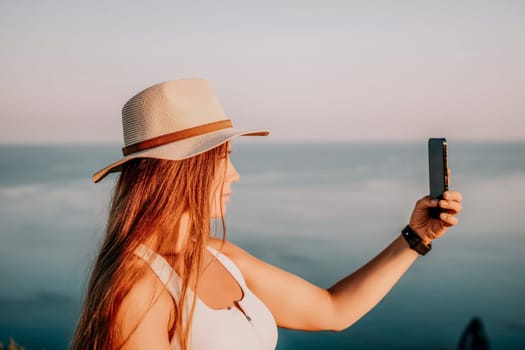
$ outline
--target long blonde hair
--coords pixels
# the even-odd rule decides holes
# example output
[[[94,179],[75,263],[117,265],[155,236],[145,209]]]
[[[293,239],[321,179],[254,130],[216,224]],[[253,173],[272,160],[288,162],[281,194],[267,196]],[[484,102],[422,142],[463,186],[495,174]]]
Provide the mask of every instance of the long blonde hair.
[[[227,156],[228,143],[225,143],[207,152],[184,160],[175,161],[147,158],[138,158],[125,163],[113,193],[104,239],[93,268],[80,318],[71,345],[72,350],[91,349],[117,349],[122,347],[127,339],[119,339],[116,318],[119,307],[133,285],[147,271],[143,264],[132,264],[134,251],[141,243],[152,241],[155,245],[149,246],[159,252],[168,247],[175,247],[179,239],[179,228],[183,214],[188,212],[190,220],[185,240],[180,251],[175,255],[164,256],[173,267],[178,258],[181,263],[181,274],[182,285],[180,299],[175,305],[176,319],[169,332],[170,336],[177,335],[183,350],[186,350],[195,306],[195,299],[192,303],[187,324],[183,324],[184,302],[188,291],[190,279],[200,270],[206,242],[211,233],[210,201],[217,173],[219,159]],[[224,240],[225,224],[221,214]]]

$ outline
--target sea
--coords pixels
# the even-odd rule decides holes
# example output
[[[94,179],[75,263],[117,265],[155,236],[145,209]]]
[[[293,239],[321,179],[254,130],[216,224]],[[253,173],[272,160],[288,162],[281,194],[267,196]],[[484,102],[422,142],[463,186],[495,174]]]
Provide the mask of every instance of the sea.
[[[459,223],[434,243],[431,253],[419,258],[380,303],[351,327],[341,332],[326,331],[314,332],[280,329],[277,349],[457,349],[467,325],[475,318],[481,321],[480,333],[490,343],[490,349],[525,349],[525,143],[466,143],[449,140],[449,165],[451,169],[451,189],[463,193],[463,211],[458,215]],[[408,221],[415,202],[428,193],[428,166],[426,142],[395,143],[273,143],[241,141],[233,142],[232,160],[240,174],[240,181],[234,185],[226,213],[227,238],[257,257],[297,275],[326,289],[365,264],[396,238]],[[26,349],[67,349],[78,318],[88,278],[107,217],[108,201],[118,175],[111,175],[99,184],[92,184],[91,176],[95,171],[120,158],[119,145],[0,145],[0,342],[7,346],[11,338]]]

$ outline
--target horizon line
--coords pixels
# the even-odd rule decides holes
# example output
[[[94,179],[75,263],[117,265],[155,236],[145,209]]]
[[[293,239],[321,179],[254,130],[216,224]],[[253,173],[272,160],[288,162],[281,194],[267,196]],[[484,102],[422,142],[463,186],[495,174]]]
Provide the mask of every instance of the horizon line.
[[[408,140],[389,139],[383,140],[298,140],[278,140],[260,141],[236,139],[235,143],[252,144],[288,145],[323,144],[408,144],[417,144],[428,141],[427,139],[415,140],[414,139]],[[109,142],[102,142],[98,141],[94,142],[66,142],[4,142],[0,141],[0,146],[111,146],[122,147],[123,143]],[[500,144],[521,143],[525,143],[525,139],[489,139],[485,140],[481,139],[461,139],[447,138],[447,142],[457,144]]]

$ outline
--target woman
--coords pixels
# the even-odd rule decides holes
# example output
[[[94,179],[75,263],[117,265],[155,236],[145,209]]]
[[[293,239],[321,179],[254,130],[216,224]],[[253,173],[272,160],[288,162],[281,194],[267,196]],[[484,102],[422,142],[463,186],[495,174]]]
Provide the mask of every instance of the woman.
[[[364,266],[327,289],[317,287],[299,277],[259,260],[227,240],[214,237],[209,223],[212,218],[221,218],[224,233],[224,216],[232,184],[240,179],[229,158],[231,139],[237,136],[266,136],[268,131],[237,131],[227,120],[219,101],[206,81],[197,79],[170,81],[155,85],[134,96],[123,108],[124,157],[96,173],[93,178],[96,183],[109,173],[121,171],[113,196],[105,237],[91,276],[83,309],[72,343],[72,349],[274,349],[277,341],[277,326],[303,330],[341,330],[350,326],[377,304],[407,270],[417,257],[430,249],[432,241],[444,234],[447,228],[457,223],[456,215],[461,209],[461,194],[454,191],[446,192],[445,199],[438,202],[425,196],[416,202],[409,224],[386,249]],[[444,207],[439,219],[429,217],[429,208]]]

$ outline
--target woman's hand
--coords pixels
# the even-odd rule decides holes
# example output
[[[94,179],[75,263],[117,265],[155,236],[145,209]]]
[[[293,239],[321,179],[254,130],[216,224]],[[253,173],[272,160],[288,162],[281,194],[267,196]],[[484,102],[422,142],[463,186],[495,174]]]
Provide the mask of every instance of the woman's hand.
[[[456,216],[462,209],[461,200],[462,202],[462,193],[455,191],[445,191],[443,200],[431,199],[429,195],[418,200],[412,213],[409,224],[410,226],[425,242],[427,244],[444,234],[448,228],[457,224],[458,220]],[[433,218],[430,215],[430,208],[439,207],[445,209],[439,214],[439,219]],[[450,168],[449,170],[449,179],[450,177]]]

